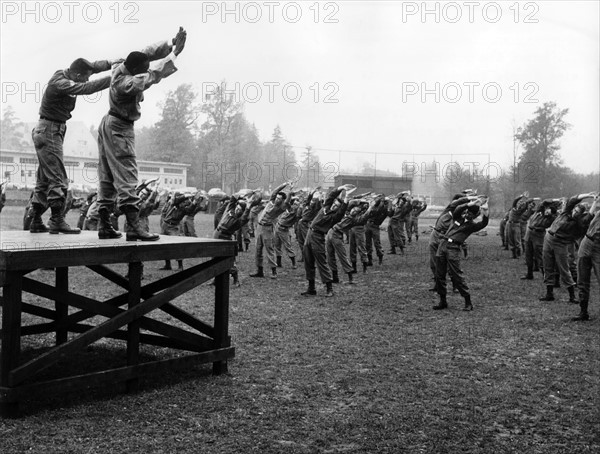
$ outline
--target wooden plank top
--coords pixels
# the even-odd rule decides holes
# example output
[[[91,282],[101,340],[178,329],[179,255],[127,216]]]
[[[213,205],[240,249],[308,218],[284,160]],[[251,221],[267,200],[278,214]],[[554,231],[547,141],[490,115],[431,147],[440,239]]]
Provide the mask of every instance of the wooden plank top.
[[[151,242],[126,241],[124,233],[123,238],[100,240],[96,231],[83,231],[79,234],[71,235],[66,234],[32,233],[25,231],[0,231],[0,274],[9,271],[28,270],[51,267],[63,267],[162,260],[209,257],[230,257],[235,255],[235,241],[178,236],[169,236],[161,235],[159,240]]]

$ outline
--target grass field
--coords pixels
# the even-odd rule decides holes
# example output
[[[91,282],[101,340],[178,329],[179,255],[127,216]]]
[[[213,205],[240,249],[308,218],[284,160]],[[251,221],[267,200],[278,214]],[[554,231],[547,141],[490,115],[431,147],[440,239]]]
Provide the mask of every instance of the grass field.
[[[248,278],[253,269],[254,247],[238,256],[242,287],[231,289],[230,333],[237,352],[225,376],[212,377],[210,364],[142,380],[140,393],[125,395],[123,384],[23,403],[21,419],[0,420],[0,454],[11,453],[530,453],[600,453],[600,298],[596,281],[593,285],[590,309],[592,320],[584,324],[569,321],[579,308],[569,303],[565,288],[556,290],[557,301],[545,304],[537,300],[545,291],[538,272],[534,281],[520,281],[525,265],[501,249],[494,222],[486,235],[470,237],[470,258],[462,263],[473,296],[474,312],[462,312],[462,297],[449,294],[450,310],[432,311],[437,298],[427,290],[431,286],[426,235],[408,247],[406,256],[385,255],[383,266],[373,266],[366,275],[359,273],[354,286],[335,285],[335,298],[299,296],[306,286],[303,269],[292,270],[287,258],[277,280]],[[85,352],[77,368],[108,360],[123,366],[125,358],[121,343],[104,341]],[[107,298],[118,290],[98,285],[92,272],[75,268],[70,282],[84,293]],[[213,287],[206,285],[177,299],[177,304],[198,314],[209,313]],[[0,229],[18,229],[23,208],[6,207],[0,216]],[[23,338],[23,353],[51,345],[51,337]],[[212,216],[198,214],[196,224],[199,236],[211,236]],[[147,280],[166,275],[155,262],[144,265]],[[35,270],[37,279],[54,279],[50,271]],[[157,349],[146,348],[143,353],[151,358],[165,354]],[[151,224],[157,232],[158,217],[151,217]],[[77,213],[71,212],[68,219],[74,225]]]

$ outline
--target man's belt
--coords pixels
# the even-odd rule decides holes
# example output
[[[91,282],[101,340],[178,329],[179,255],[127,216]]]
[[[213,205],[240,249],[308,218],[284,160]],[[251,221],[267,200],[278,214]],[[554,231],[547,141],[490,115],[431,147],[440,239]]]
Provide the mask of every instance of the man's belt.
[[[310,228],[310,231],[316,234],[318,234],[324,236],[325,234],[325,232],[324,232]]]
[[[131,120],[126,118],[112,110],[109,110],[108,114],[126,123],[133,125],[134,123],[135,122]]]
[[[561,235],[559,235],[554,232],[548,231],[549,234],[557,239],[565,241],[570,241],[570,239]]]
[[[177,226],[180,224],[177,222],[172,221],[164,220],[163,222],[168,225],[173,226]]]
[[[65,124],[67,122],[63,121],[57,120],[49,118],[44,116],[40,116],[40,120],[44,120],[52,122],[61,124]]]
[[[460,246],[464,243],[451,239],[452,238],[449,238],[447,239],[448,243],[454,244],[458,246]]]
[[[540,228],[529,227],[529,229],[535,232],[545,232],[546,229]]]

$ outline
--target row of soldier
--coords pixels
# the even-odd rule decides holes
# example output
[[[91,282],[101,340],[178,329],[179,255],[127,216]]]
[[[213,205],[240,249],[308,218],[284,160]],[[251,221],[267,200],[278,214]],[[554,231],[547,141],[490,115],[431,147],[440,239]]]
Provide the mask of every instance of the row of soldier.
[[[588,307],[589,303],[592,269],[600,284],[600,205],[598,193],[591,192],[577,195],[567,198],[540,199],[524,193],[515,198],[510,209],[500,223],[500,233],[503,249],[512,251],[512,259],[518,259],[524,253],[527,268],[522,280],[533,280],[535,271],[541,272],[547,292],[539,300],[548,302],[555,300],[554,289],[564,286],[569,294],[569,302],[580,306],[580,312],[573,320],[580,321],[589,320]]]

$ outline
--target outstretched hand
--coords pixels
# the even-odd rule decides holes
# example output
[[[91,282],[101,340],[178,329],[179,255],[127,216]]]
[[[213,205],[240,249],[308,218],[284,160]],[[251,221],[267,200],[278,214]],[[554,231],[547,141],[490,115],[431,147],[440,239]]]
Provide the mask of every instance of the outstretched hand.
[[[184,49],[187,36],[187,32],[182,28],[184,27],[180,27],[178,32],[172,42],[174,46],[175,47],[173,51],[176,56],[178,56],[183,50]]]

